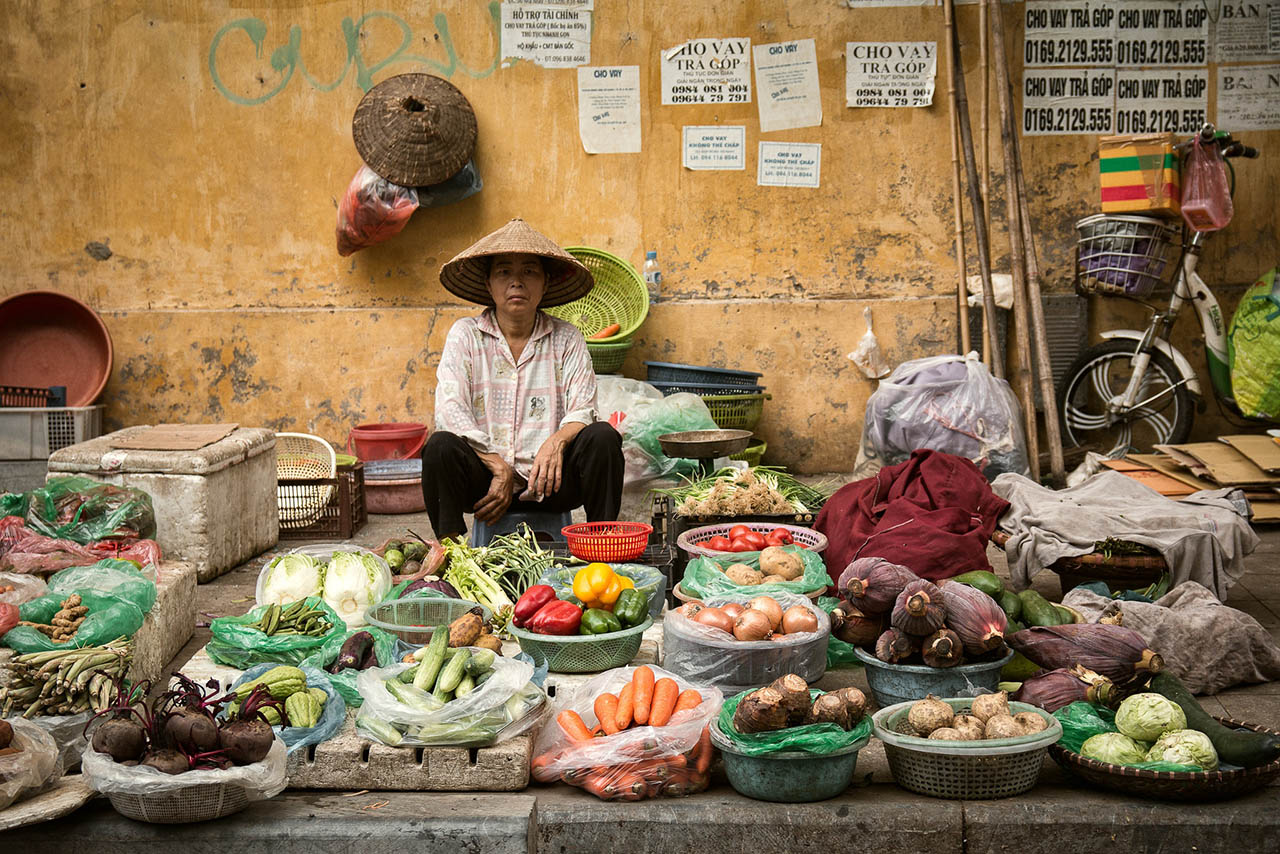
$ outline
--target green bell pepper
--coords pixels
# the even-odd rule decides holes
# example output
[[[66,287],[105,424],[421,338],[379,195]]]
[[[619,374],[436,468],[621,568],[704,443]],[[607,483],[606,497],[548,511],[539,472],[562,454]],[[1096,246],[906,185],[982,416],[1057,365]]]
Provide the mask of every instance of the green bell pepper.
[[[621,631],[622,626],[618,618],[614,614],[602,609],[588,609],[583,614],[580,626],[580,633],[585,634],[595,635]]]
[[[642,624],[648,615],[648,597],[644,594],[637,590],[629,588],[622,591],[614,605],[613,613],[623,627],[629,628]]]

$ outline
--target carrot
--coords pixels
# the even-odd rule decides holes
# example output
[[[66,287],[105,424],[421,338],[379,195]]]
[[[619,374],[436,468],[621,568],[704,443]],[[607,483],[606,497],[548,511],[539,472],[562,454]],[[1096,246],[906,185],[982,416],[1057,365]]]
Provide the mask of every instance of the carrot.
[[[713,752],[708,725],[703,730],[697,747],[696,771],[700,774],[705,774],[708,770],[710,766]]]
[[[629,682],[619,693],[615,720],[618,731],[625,730],[631,726],[634,707],[634,686],[633,682]]]
[[[577,712],[570,709],[566,709],[558,714],[556,719],[559,726],[572,741],[579,742],[586,742],[591,740],[593,736]]]
[[[654,694],[654,675],[652,669],[646,665],[637,668],[633,675],[632,682],[634,689],[634,700],[633,717],[636,724],[643,726],[649,723],[651,705]]]
[[[606,736],[613,735],[620,731],[616,721],[619,702],[617,695],[605,692],[598,696],[594,702],[594,711]]]
[[[699,692],[693,689],[687,689],[680,693],[672,713],[673,716],[678,713],[686,710],[695,708],[701,704],[703,698]]]
[[[603,339],[611,337],[620,332],[621,326],[617,323],[613,323],[586,337],[590,339]]]
[[[649,724],[656,727],[665,726],[669,721],[673,712],[679,693],[678,685],[673,679],[665,677],[658,681],[654,687],[653,698],[649,718]]]
[[[546,783],[553,782],[558,778],[559,774],[548,767],[558,758],[559,754],[553,751],[549,751],[534,758],[531,764],[531,772],[533,777],[536,781]]]

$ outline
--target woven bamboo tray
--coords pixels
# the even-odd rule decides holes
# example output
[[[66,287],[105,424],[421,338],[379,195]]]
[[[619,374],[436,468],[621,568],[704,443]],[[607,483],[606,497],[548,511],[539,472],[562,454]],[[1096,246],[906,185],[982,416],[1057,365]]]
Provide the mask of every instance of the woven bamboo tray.
[[[1234,798],[1267,785],[1280,775],[1280,759],[1259,767],[1227,771],[1195,772],[1154,771],[1100,762],[1077,754],[1054,744],[1049,747],[1049,754],[1060,766],[1089,783],[1127,794],[1173,801],[1198,802]],[[1272,731],[1260,726],[1214,716],[1216,720],[1228,727],[1267,733]]]
[[[1169,568],[1163,556],[1125,555],[1106,555],[1096,552],[1058,560],[1048,568],[1058,574],[1063,595],[1080,584],[1101,581],[1114,590],[1139,589],[1148,586],[1158,580]],[[1003,549],[1010,535],[997,529],[992,536],[992,542]]]

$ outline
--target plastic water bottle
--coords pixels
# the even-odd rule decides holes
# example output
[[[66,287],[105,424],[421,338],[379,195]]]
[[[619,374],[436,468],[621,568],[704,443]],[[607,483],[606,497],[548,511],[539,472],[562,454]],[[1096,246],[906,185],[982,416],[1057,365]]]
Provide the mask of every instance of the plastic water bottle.
[[[660,294],[662,275],[658,264],[656,251],[647,251],[643,267],[643,275],[649,295],[649,302],[653,303],[658,301]]]

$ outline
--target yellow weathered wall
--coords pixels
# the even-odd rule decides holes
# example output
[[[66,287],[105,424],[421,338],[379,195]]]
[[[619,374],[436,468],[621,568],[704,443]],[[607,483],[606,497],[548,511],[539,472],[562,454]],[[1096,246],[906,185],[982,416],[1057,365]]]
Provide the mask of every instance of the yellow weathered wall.
[[[34,2],[9,3],[2,37],[0,83],[6,106],[0,175],[0,295],[48,287],[80,297],[103,314],[114,338],[117,359],[105,397],[108,427],[173,420],[232,420],[341,438],[363,421],[432,420],[434,370],[448,326],[473,309],[443,291],[438,266],[477,237],[519,214],[563,243],[598,246],[639,263],[646,248],[658,250],[668,297],[654,307],[623,370],[641,378],[645,358],[760,369],[772,395],[758,430],[770,442],[770,459],[803,471],[849,470],[856,452],[865,401],[873,387],[844,357],[863,333],[862,307],[873,306],[879,337],[891,362],[955,349],[952,198],[945,72],[931,109],[849,109],[844,106],[845,41],[944,39],[941,8],[850,9],[834,0],[773,0],[720,4],[665,0],[596,0],[592,65],[641,65],[644,151],[637,155],[586,155],[577,139],[575,70],[497,66],[497,4],[466,0],[432,3]],[[336,203],[359,164],[350,133],[351,114],[366,88],[396,73],[425,70],[447,77],[471,99],[479,121],[478,165],[486,188],[461,204],[419,211],[394,241],[343,259],[333,249]],[[756,187],[757,105],[661,106],[658,52],[688,38],[748,36],[756,43],[815,37],[823,96],[824,126],[769,134],[763,138],[823,143],[821,190]],[[1069,289],[1071,224],[1096,207],[1096,141],[1090,136],[1027,138],[1023,147],[1048,288]],[[1280,196],[1280,132],[1248,134],[1267,154],[1248,168],[1236,200],[1237,220],[1206,256],[1206,277],[1243,286],[1280,256],[1274,199]],[[679,166],[682,124],[746,124],[746,172],[689,172]],[[977,11],[970,5],[959,10],[971,93],[977,92]],[[1010,43],[1021,46],[1020,4],[1008,7]],[[86,248],[92,241],[110,246],[111,256],[99,262]]]

